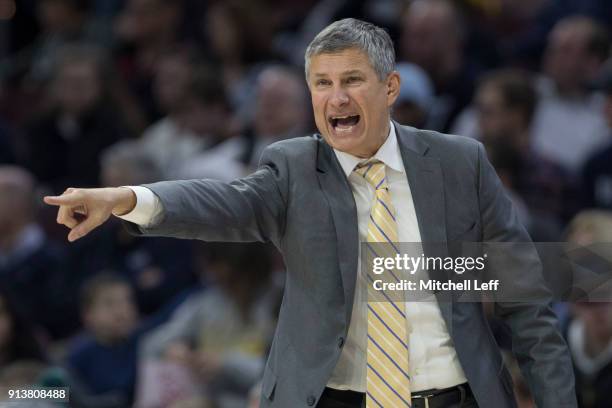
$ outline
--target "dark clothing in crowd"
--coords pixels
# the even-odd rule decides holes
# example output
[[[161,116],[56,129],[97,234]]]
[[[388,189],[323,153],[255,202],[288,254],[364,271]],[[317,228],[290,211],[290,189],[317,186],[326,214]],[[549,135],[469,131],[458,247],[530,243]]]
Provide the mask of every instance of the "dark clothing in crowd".
[[[585,375],[575,368],[576,386],[577,394],[580,408],[608,408],[611,406],[610,397],[610,391],[612,388],[612,362],[609,362],[606,366],[601,369],[594,377]]]
[[[436,103],[431,113],[429,128],[444,132],[448,132],[457,117],[468,105],[471,102],[475,85],[481,70],[477,65],[469,63],[465,65],[450,78],[443,83],[435,84]]]
[[[169,301],[183,291],[196,286],[197,282],[195,271],[192,242],[165,238],[146,239],[135,237],[127,232],[118,220],[110,220],[93,235],[76,243],[70,256],[74,263],[72,269],[82,271],[89,271],[88,276],[101,271],[110,270],[115,271],[127,279],[133,288],[140,312],[147,315],[157,311]],[[74,276],[70,285],[77,290],[84,278],[83,276]]]
[[[583,171],[583,183],[585,190],[586,207],[594,207],[612,210],[612,144],[604,150],[598,153],[588,160]]]
[[[519,195],[524,199],[527,206],[533,211],[552,214],[560,219],[564,219],[574,206],[571,201],[576,199],[572,196],[574,184],[562,167],[551,161],[534,153],[530,153],[521,159],[522,165],[519,170],[518,176],[515,182],[515,188]]]
[[[15,153],[13,143],[11,139],[7,128],[0,123],[0,164],[11,164],[15,162]]]
[[[75,340],[69,349],[67,363],[72,373],[77,375],[81,383],[86,387],[86,391],[97,396],[108,394],[116,396],[120,401],[124,401],[126,408],[131,403],[134,391],[137,366],[137,345],[144,332],[140,329],[125,341],[111,345],[105,345],[98,342],[90,335],[86,334]]]
[[[0,282],[14,298],[28,322],[41,327],[53,338],[62,338],[74,331],[78,325],[78,320],[68,319],[65,313],[69,307],[65,302],[69,294],[64,292],[59,277],[65,273],[65,251],[58,245],[48,240],[41,231],[32,227],[24,233],[24,237],[16,248],[9,253],[0,252]]]
[[[76,120],[67,119],[55,112],[48,114],[37,120],[28,128],[26,134],[28,146],[28,150],[22,164],[34,173],[37,179],[44,184],[51,186],[56,193],[61,193],[68,187],[74,186],[87,187],[94,187],[99,185],[99,175],[100,171],[99,156],[102,150],[119,140],[129,135],[114,112],[108,106],[98,108]]]

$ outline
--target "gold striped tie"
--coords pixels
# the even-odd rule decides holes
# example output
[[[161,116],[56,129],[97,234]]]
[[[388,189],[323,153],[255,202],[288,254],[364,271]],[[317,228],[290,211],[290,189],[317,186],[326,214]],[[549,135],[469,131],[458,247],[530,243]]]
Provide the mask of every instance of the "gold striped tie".
[[[408,341],[404,303],[383,292],[374,293],[368,289],[367,367],[366,408],[394,408],[411,406],[410,383],[408,372]],[[399,275],[391,271],[378,275],[372,274],[371,261],[373,257],[394,257],[398,252],[397,247],[398,239],[397,226],[394,209],[389,192],[384,163],[374,160],[358,166],[354,171],[365,178],[375,189],[375,196],[371,206],[366,247],[366,259],[368,259],[368,273],[361,278],[367,279],[369,289],[376,278],[388,281],[398,280]]]

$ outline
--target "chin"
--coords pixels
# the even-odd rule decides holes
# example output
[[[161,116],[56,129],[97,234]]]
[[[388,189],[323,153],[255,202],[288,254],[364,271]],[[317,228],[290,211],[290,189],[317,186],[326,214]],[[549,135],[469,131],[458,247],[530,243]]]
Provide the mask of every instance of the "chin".
[[[359,157],[369,157],[367,153],[367,148],[365,148],[364,138],[360,135],[359,137],[343,138],[336,137],[331,139],[333,143],[331,145],[336,149],[350,154]]]

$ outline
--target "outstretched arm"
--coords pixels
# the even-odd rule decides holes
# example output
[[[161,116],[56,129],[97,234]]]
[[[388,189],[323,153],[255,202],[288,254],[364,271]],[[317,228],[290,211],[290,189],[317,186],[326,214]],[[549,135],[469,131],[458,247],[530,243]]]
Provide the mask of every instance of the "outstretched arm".
[[[142,225],[128,224],[133,233],[215,241],[271,241],[278,245],[284,226],[286,203],[289,183],[286,159],[279,146],[270,146],[264,153],[258,170],[249,176],[227,183],[211,180],[194,180],[161,182],[144,186],[153,192],[161,204],[161,214],[153,225]],[[136,204],[136,196],[131,189],[122,187],[97,189],[69,189],[60,197],[45,197],[45,203],[59,206],[57,221],[71,229],[68,239],[73,241],[84,236],[103,223],[113,214],[119,216],[131,212]]]

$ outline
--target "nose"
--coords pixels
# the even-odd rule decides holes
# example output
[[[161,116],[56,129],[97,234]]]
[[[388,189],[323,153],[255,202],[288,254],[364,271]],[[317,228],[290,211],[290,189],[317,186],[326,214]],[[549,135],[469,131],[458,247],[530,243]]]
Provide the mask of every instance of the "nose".
[[[348,104],[349,103],[349,99],[348,95],[345,90],[340,87],[336,87],[333,92],[330,102],[333,108],[340,108]]]

